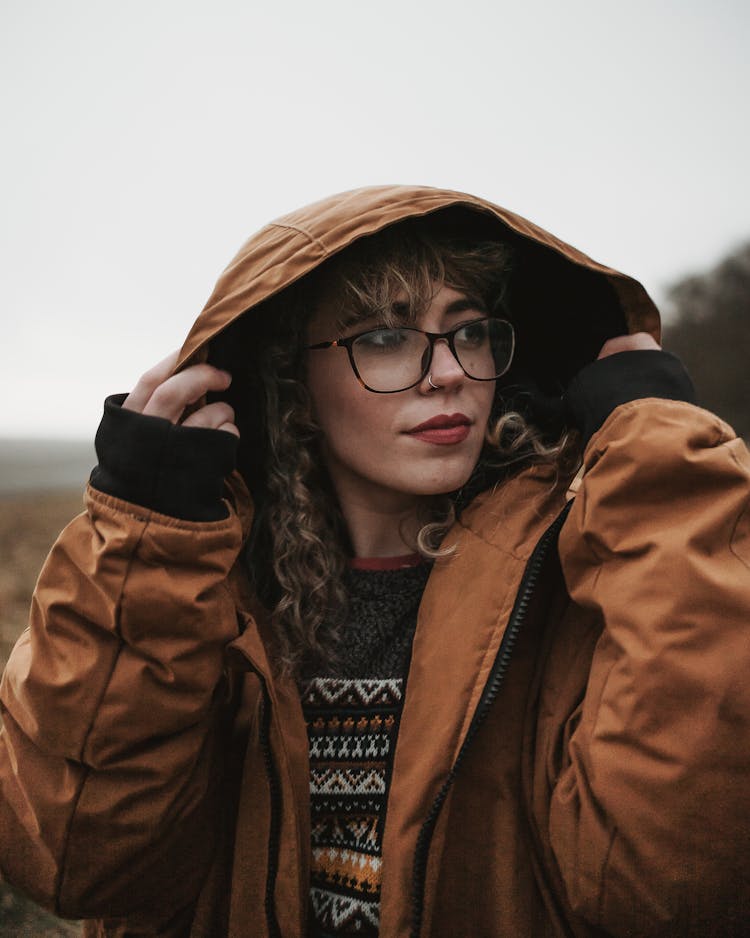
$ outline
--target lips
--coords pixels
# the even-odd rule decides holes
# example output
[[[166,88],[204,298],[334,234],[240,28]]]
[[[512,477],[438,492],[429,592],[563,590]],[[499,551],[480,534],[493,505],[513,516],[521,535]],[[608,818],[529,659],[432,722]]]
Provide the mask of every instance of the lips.
[[[464,425],[469,426],[471,422],[468,417],[460,413],[450,415],[440,414],[410,429],[407,433],[415,433],[426,430],[453,428]]]
[[[457,413],[450,415],[440,414],[406,431],[408,435],[425,442],[442,445],[447,445],[459,443],[466,439],[470,431],[472,421],[464,414]]]

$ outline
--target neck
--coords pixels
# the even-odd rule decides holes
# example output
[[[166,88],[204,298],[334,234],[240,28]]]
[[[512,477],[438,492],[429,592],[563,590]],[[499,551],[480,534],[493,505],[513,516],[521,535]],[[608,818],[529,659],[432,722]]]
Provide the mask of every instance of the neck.
[[[350,493],[338,493],[339,502],[348,530],[354,557],[364,558],[394,557],[415,552],[418,532],[421,526],[419,518],[419,500],[410,498],[405,500],[380,501],[377,506]]]

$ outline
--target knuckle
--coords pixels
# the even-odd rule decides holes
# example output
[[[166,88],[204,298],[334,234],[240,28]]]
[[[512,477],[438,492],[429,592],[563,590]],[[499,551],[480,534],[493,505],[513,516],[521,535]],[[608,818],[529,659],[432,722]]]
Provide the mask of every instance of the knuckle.
[[[184,404],[178,391],[173,382],[168,381],[159,385],[152,394],[150,404],[155,408],[171,410],[175,408],[183,408]]]
[[[212,366],[207,363],[199,363],[188,368],[181,372],[183,374],[190,374],[202,381],[210,379],[217,370],[214,366]]]
[[[189,416],[182,424],[186,426],[200,427],[214,429],[222,428],[226,424],[233,424],[235,417],[233,408],[224,402],[215,402],[199,409]]]
[[[157,386],[163,379],[158,365],[157,364],[143,373],[138,382],[138,384],[149,386]]]

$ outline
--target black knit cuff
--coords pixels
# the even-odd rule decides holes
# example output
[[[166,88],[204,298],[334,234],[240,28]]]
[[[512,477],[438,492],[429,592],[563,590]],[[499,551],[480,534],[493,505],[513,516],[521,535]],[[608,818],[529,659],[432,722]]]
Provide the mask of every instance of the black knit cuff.
[[[222,498],[224,479],[234,470],[238,441],[234,434],[212,429],[175,425],[165,418],[147,416],[121,407],[127,394],[108,396],[104,406],[104,414],[96,435],[95,445],[99,464],[91,473],[90,484],[99,491],[175,518],[192,521],[213,521],[228,517]]]
[[[592,362],[579,371],[568,387],[565,396],[565,402],[574,424],[582,431],[584,446],[617,406],[635,400],[645,398],[658,398],[696,403],[695,389],[680,360],[670,353],[655,349],[620,352]]]

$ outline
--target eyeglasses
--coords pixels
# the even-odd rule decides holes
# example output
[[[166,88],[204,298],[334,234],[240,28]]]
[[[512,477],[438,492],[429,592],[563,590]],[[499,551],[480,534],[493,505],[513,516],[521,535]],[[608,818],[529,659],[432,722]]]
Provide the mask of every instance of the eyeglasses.
[[[435,342],[444,340],[466,376],[474,380],[485,381],[496,380],[509,369],[513,357],[515,338],[512,324],[506,320],[488,317],[470,321],[444,333],[427,332],[410,326],[380,327],[350,336],[307,346],[308,350],[320,350],[334,347],[346,349],[355,375],[363,387],[375,393],[393,393],[406,390],[419,384],[430,371]]]

